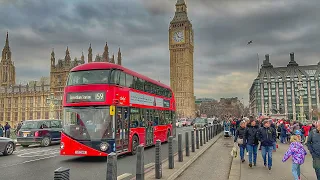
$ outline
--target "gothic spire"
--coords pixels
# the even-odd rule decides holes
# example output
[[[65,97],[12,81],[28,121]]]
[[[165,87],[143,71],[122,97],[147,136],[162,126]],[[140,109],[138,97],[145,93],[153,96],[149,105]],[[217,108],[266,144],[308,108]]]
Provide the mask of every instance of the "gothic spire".
[[[294,53],[292,53],[294,52],[290,53],[290,61],[288,65],[287,66],[287,67],[292,66],[298,66],[298,64],[295,60],[294,57]]]
[[[122,59],[120,47],[119,48],[118,52],[117,63],[118,65],[122,65]]]
[[[9,47],[9,37],[8,32],[7,30],[6,38],[5,47]]]
[[[115,63],[114,55],[113,53],[110,63]]]
[[[82,49],[81,62],[81,64],[84,64],[85,63],[83,51]]]
[[[92,62],[92,55],[93,57],[92,53],[91,42],[88,50],[88,63]]]
[[[55,66],[55,57],[54,48],[52,48],[51,57],[51,66]]]
[[[103,56],[102,54],[103,58],[104,63],[105,62],[109,62],[109,50],[107,42],[106,43],[104,49]]]
[[[187,14],[187,6],[184,0],[177,0],[177,2],[175,6],[176,6],[176,10],[175,15],[173,19],[170,23],[173,24],[171,23],[182,22],[189,22],[189,20]]]
[[[69,46],[67,46],[65,58],[66,63],[69,64],[71,63],[71,59],[70,54],[68,47]]]

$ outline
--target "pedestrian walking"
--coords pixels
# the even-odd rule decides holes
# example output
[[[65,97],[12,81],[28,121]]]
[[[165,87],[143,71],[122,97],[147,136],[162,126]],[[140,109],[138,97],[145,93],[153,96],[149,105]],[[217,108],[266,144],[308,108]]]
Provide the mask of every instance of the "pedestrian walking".
[[[320,128],[320,121],[318,121],[315,126],[315,128],[310,131],[309,134],[307,142],[307,146],[313,159],[313,167],[315,170],[316,175],[318,180],[320,180],[320,132],[319,134]]]
[[[5,135],[5,137],[10,138],[10,131],[11,127],[7,121],[4,127]]]
[[[245,131],[246,129],[245,123],[246,122],[242,121],[240,122],[240,126],[236,131],[234,139],[234,142],[237,142],[240,150],[240,158],[242,162],[245,162],[244,155],[245,151],[246,143],[244,140]]]
[[[4,129],[1,123],[0,126],[0,137],[3,137],[4,133]]]
[[[249,166],[252,167],[252,163],[255,167],[256,166],[257,154],[257,153],[259,142],[257,137],[257,133],[259,129],[258,125],[257,125],[255,120],[252,118],[250,118],[250,123],[249,123],[245,132],[245,136],[244,138],[247,146],[248,154]]]
[[[301,180],[300,175],[301,174],[300,170],[300,166],[304,163],[305,157],[307,153],[303,146],[303,145],[301,142],[301,133],[299,130],[295,130],[295,135],[291,136],[290,142],[291,142],[289,149],[286,152],[282,160],[282,162],[283,162],[287,161],[291,156],[292,158],[292,172],[294,179],[295,180]]]
[[[263,120],[263,127],[261,127],[258,131],[257,136],[261,144],[262,156],[264,163],[265,168],[268,164],[268,169],[271,170],[272,164],[272,155],[274,142],[276,141],[276,134],[275,129],[270,127],[270,123],[269,120],[265,120],[264,122]]]

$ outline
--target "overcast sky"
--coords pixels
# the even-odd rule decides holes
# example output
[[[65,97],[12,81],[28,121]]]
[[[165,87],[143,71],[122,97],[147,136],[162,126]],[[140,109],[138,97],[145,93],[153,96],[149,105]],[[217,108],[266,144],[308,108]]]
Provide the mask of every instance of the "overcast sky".
[[[0,43],[4,45],[6,31],[9,31],[10,45],[16,67],[17,77],[17,82],[25,82],[38,79],[42,76],[49,76],[50,56],[51,48],[55,49],[56,59],[64,57],[66,46],[69,46],[71,57],[80,57],[83,49],[87,61],[87,49],[91,42],[94,54],[102,54],[105,42],[108,42],[111,54],[121,47],[124,66],[163,82],[169,85],[169,65],[168,32],[169,23],[174,15],[176,0],[34,0],[0,0]],[[188,15],[193,25],[195,36],[194,70],[195,74],[195,96],[200,97],[210,97],[218,99],[222,97],[238,97],[248,101],[248,91],[253,80],[257,75],[257,52],[261,63],[266,53],[270,53],[270,61],[275,66],[286,66],[289,61],[289,52],[295,52],[296,61],[301,65],[319,63],[320,33],[320,0],[228,0],[186,0],[188,7]],[[247,42],[253,39],[253,44],[247,47]]]

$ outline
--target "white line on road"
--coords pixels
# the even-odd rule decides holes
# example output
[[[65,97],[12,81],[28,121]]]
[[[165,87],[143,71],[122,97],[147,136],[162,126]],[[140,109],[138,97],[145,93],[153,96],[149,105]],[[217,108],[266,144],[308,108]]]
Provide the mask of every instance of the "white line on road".
[[[117,180],[122,180],[132,175],[133,174],[125,173],[117,177]]]
[[[26,158],[37,157],[50,155],[54,154],[58,154],[61,152],[59,151],[54,151],[48,152],[48,151],[42,154],[35,154],[39,152],[33,153],[27,153],[16,155],[19,157]]]
[[[39,148],[31,148],[20,150],[15,151],[15,153],[26,152],[26,151],[31,152],[29,151],[36,152],[38,151],[38,152],[44,151],[57,150],[61,148],[47,148],[45,149],[41,147]],[[41,150],[39,151],[37,150]]]
[[[56,149],[44,149],[36,151],[32,151],[24,153],[22,151],[22,154],[18,152],[20,156],[21,155],[28,154],[32,154],[44,152],[53,151],[59,151],[59,148],[54,148]],[[16,155],[16,152],[15,153]]]
[[[57,156],[59,155],[52,155],[54,156],[50,156],[36,159],[26,161],[18,163],[8,165],[0,166],[0,170],[1,169],[5,168],[19,165],[33,162],[42,160],[52,158]]]

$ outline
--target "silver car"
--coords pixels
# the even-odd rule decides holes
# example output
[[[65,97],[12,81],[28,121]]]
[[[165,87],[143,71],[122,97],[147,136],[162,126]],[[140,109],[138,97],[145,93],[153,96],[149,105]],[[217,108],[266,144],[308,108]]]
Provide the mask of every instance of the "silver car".
[[[10,155],[14,152],[16,148],[16,144],[15,144],[14,140],[10,139],[11,138],[0,137],[0,153],[2,153],[4,155]]]

